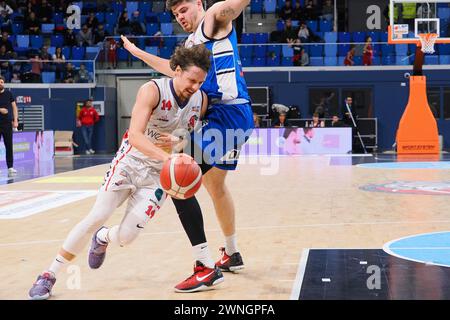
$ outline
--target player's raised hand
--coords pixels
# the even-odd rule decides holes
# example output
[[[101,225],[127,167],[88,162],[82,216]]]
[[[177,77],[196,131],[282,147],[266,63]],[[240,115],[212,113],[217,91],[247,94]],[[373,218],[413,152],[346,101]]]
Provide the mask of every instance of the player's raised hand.
[[[129,40],[126,36],[122,35],[121,36],[121,40],[122,40],[124,44],[124,48],[130,52],[131,54],[135,55],[136,51],[138,48],[131,42]]]

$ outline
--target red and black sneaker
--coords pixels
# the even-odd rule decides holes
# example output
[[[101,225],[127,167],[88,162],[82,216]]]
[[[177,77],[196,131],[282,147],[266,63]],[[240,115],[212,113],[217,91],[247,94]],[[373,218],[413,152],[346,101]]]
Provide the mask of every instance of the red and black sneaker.
[[[200,261],[196,261],[193,275],[188,278],[180,283],[175,287],[175,292],[183,292],[188,293],[192,292],[203,291],[213,289],[212,287],[224,281],[223,273],[217,267],[213,268],[209,268],[203,265]]]
[[[220,270],[225,271],[234,272],[242,269],[245,267],[240,253],[236,252],[230,256],[225,252],[225,248],[221,247],[223,248],[218,249],[223,253],[220,260],[216,262],[216,265]]]

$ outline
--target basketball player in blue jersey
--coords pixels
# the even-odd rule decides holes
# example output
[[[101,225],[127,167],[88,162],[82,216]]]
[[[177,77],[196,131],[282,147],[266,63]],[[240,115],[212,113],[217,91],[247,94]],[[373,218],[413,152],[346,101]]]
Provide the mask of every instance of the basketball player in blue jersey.
[[[166,5],[172,12],[183,30],[190,34],[185,43],[186,48],[203,43],[212,53],[211,60],[212,66],[202,87],[209,100],[209,108],[203,120],[201,135],[192,134],[194,150],[189,150],[198,162],[198,147],[203,157],[201,163],[204,184],[214,203],[216,213],[225,238],[225,247],[220,249],[222,256],[216,263],[212,260],[206,240],[201,209],[195,197],[185,200],[173,200],[183,226],[190,240],[196,262],[193,275],[175,286],[175,291],[180,292],[191,292],[210,289],[206,284],[209,278],[205,276],[214,274],[215,265],[223,271],[236,271],[245,267],[236,243],[235,210],[231,195],[225,183],[227,170],[235,170],[241,146],[247,141],[253,128],[253,115],[237,47],[237,38],[232,23],[250,2],[249,0],[229,0],[218,2],[205,11],[201,0],[167,0]],[[145,62],[154,69],[168,76],[174,76],[167,60],[141,50],[122,35],[125,48],[132,54]],[[224,143],[217,143],[216,139],[205,138],[211,132],[220,133]],[[236,133],[239,129],[240,133],[233,137],[227,136],[227,131]],[[205,150],[214,150],[211,154]]]

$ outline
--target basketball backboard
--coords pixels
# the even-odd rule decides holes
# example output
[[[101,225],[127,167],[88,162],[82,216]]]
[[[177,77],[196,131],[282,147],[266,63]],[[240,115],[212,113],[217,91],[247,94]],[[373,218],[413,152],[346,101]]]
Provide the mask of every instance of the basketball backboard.
[[[390,44],[407,43],[413,43],[420,44],[420,34],[437,34],[437,38],[436,43],[450,43],[450,0],[390,0],[389,11],[389,19],[388,40]]]

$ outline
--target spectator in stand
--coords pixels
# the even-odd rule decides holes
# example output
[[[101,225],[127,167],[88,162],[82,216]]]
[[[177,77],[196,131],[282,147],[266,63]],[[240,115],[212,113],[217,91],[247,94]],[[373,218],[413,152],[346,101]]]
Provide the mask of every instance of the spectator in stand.
[[[355,63],[353,59],[355,54],[355,45],[352,44],[350,47],[350,49],[347,54],[344,60],[344,65],[347,66],[353,66]]]
[[[76,37],[77,39],[78,46],[92,46],[93,42],[93,36],[91,31],[85,23],[82,27],[82,28],[78,33]]]
[[[55,6],[55,12],[66,13],[68,5],[68,4],[66,0],[59,0]]]
[[[140,22],[140,20],[139,15],[140,15],[139,11],[134,11],[131,20],[130,25],[131,29],[131,33],[134,35],[145,35],[146,31],[146,28],[143,22]]]
[[[64,69],[64,64],[66,59],[62,52],[62,48],[61,47],[57,47],[55,51],[55,53],[52,57],[52,59],[55,65],[55,75],[57,80],[62,80],[62,76]]]
[[[260,118],[257,113],[253,112],[253,116],[254,126],[256,128],[260,128],[261,126],[261,122]]]
[[[108,43],[107,46],[108,61],[110,65],[108,68],[117,68],[117,53],[116,51],[118,47],[118,43],[112,38],[110,38]]]
[[[310,127],[325,127],[325,122],[323,120],[321,121],[320,122],[319,113],[314,113],[313,116],[313,120],[310,125]]]
[[[304,48],[301,48],[300,54],[298,62],[298,64],[295,63],[295,59],[294,61],[294,65],[303,66],[308,66],[310,62],[309,56],[307,52],[306,52]]]
[[[305,12],[305,16],[307,20],[316,20],[317,18],[317,8],[314,4],[312,0],[308,0],[304,10]]]
[[[321,15],[321,19],[332,21],[334,17],[334,7],[331,0],[326,0],[324,6],[323,4]]]
[[[107,36],[109,36],[108,32],[104,29],[104,25],[103,24],[99,24],[93,35],[93,43],[99,46],[101,46],[104,40]]]
[[[96,110],[92,104],[92,99],[90,99],[85,102],[82,109],[79,114],[79,119],[81,123],[81,128],[83,139],[85,143],[86,154],[94,154],[95,152],[92,147],[92,138],[93,134],[94,126],[99,120],[99,116]]]
[[[41,23],[50,23],[52,22],[53,10],[52,6],[46,1],[48,0],[42,0],[40,7],[39,5],[38,18]]]
[[[338,115],[333,115],[332,120],[330,126],[333,127],[343,127],[344,125],[345,124],[341,121],[340,120]]]
[[[365,41],[365,45],[363,51],[363,65],[367,66],[371,66],[372,64],[373,57],[373,53],[372,40],[370,36],[367,36]]]
[[[36,16],[35,12],[31,11],[29,14],[28,18],[25,20],[24,29],[25,31],[28,30],[28,34],[33,35],[39,35],[40,33],[40,24]]]
[[[67,28],[64,37],[64,42],[65,46],[67,46],[72,47],[77,46],[77,37],[74,32],[74,29]]]
[[[66,66],[65,74],[64,78],[64,82],[67,83],[74,83],[75,81],[76,75],[76,71],[71,63],[68,63]]]
[[[310,42],[310,34],[309,30],[304,22],[302,22],[300,28],[298,32],[298,38],[302,41],[300,42],[304,43]]]
[[[51,55],[48,52],[48,47],[44,45],[41,49],[40,55],[40,59],[42,60],[46,60],[47,62],[43,62],[43,66],[42,70],[45,71],[54,71],[54,66],[52,62],[48,62],[49,61],[53,60],[52,59]]]
[[[76,82],[79,83],[86,83],[90,82],[91,78],[89,73],[85,66],[86,65],[82,63],[80,66],[80,71],[79,69],[76,78]]]
[[[118,27],[117,31],[119,34],[128,35],[131,33],[131,26],[128,14],[125,10],[121,15],[118,22]]]
[[[285,27],[282,38],[283,40],[283,42],[292,44],[295,40],[297,37],[297,33],[296,29],[292,26],[292,22],[291,19],[287,19],[285,23]]]
[[[279,17],[283,20],[292,19],[293,11],[292,4],[290,0],[286,0],[285,3],[285,4],[281,9],[279,13]]]
[[[278,120],[274,123],[274,127],[279,128],[285,127],[289,127],[290,125],[289,121],[285,118],[287,118],[287,114],[285,112],[281,112],[279,115]]]
[[[305,19],[305,14],[304,10],[301,6],[300,1],[296,1],[294,9],[293,8],[292,20],[300,21],[304,21]]]
[[[41,74],[43,66],[38,54],[36,54],[30,59],[31,63],[31,66],[32,82],[38,83],[41,82]]]
[[[21,83],[21,81],[20,77],[18,73],[13,73],[13,74],[12,78],[10,82],[13,83]]]
[[[86,19],[86,24],[89,29],[93,34],[97,28],[99,24],[99,22],[94,12],[91,12],[89,15],[87,21]]]
[[[11,59],[10,58],[10,55],[7,53],[5,45],[1,45],[0,48],[0,65],[1,75],[5,77],[7,81],[10,77],[10,64],[7,60]]]
[[[8,16],[12,14],[13,12],[12,8],[6,3],[7,2],[3,0],[1,1],[0,2],[0,13],[5,12]]]
[[[5,46],[6,52],[12,54],[13,52],[13,46],[10,40],[9,39],[9,35],[7,31],[3,31],[2,34],[2,36],[0,40],[0,46]]]
[[[10,17],[7,13],[7,11],[3,10],[5,11],[1,11],[0,16],[0,22],[1,30],[3,31],[7,31],[12,33],[12,22]]]

